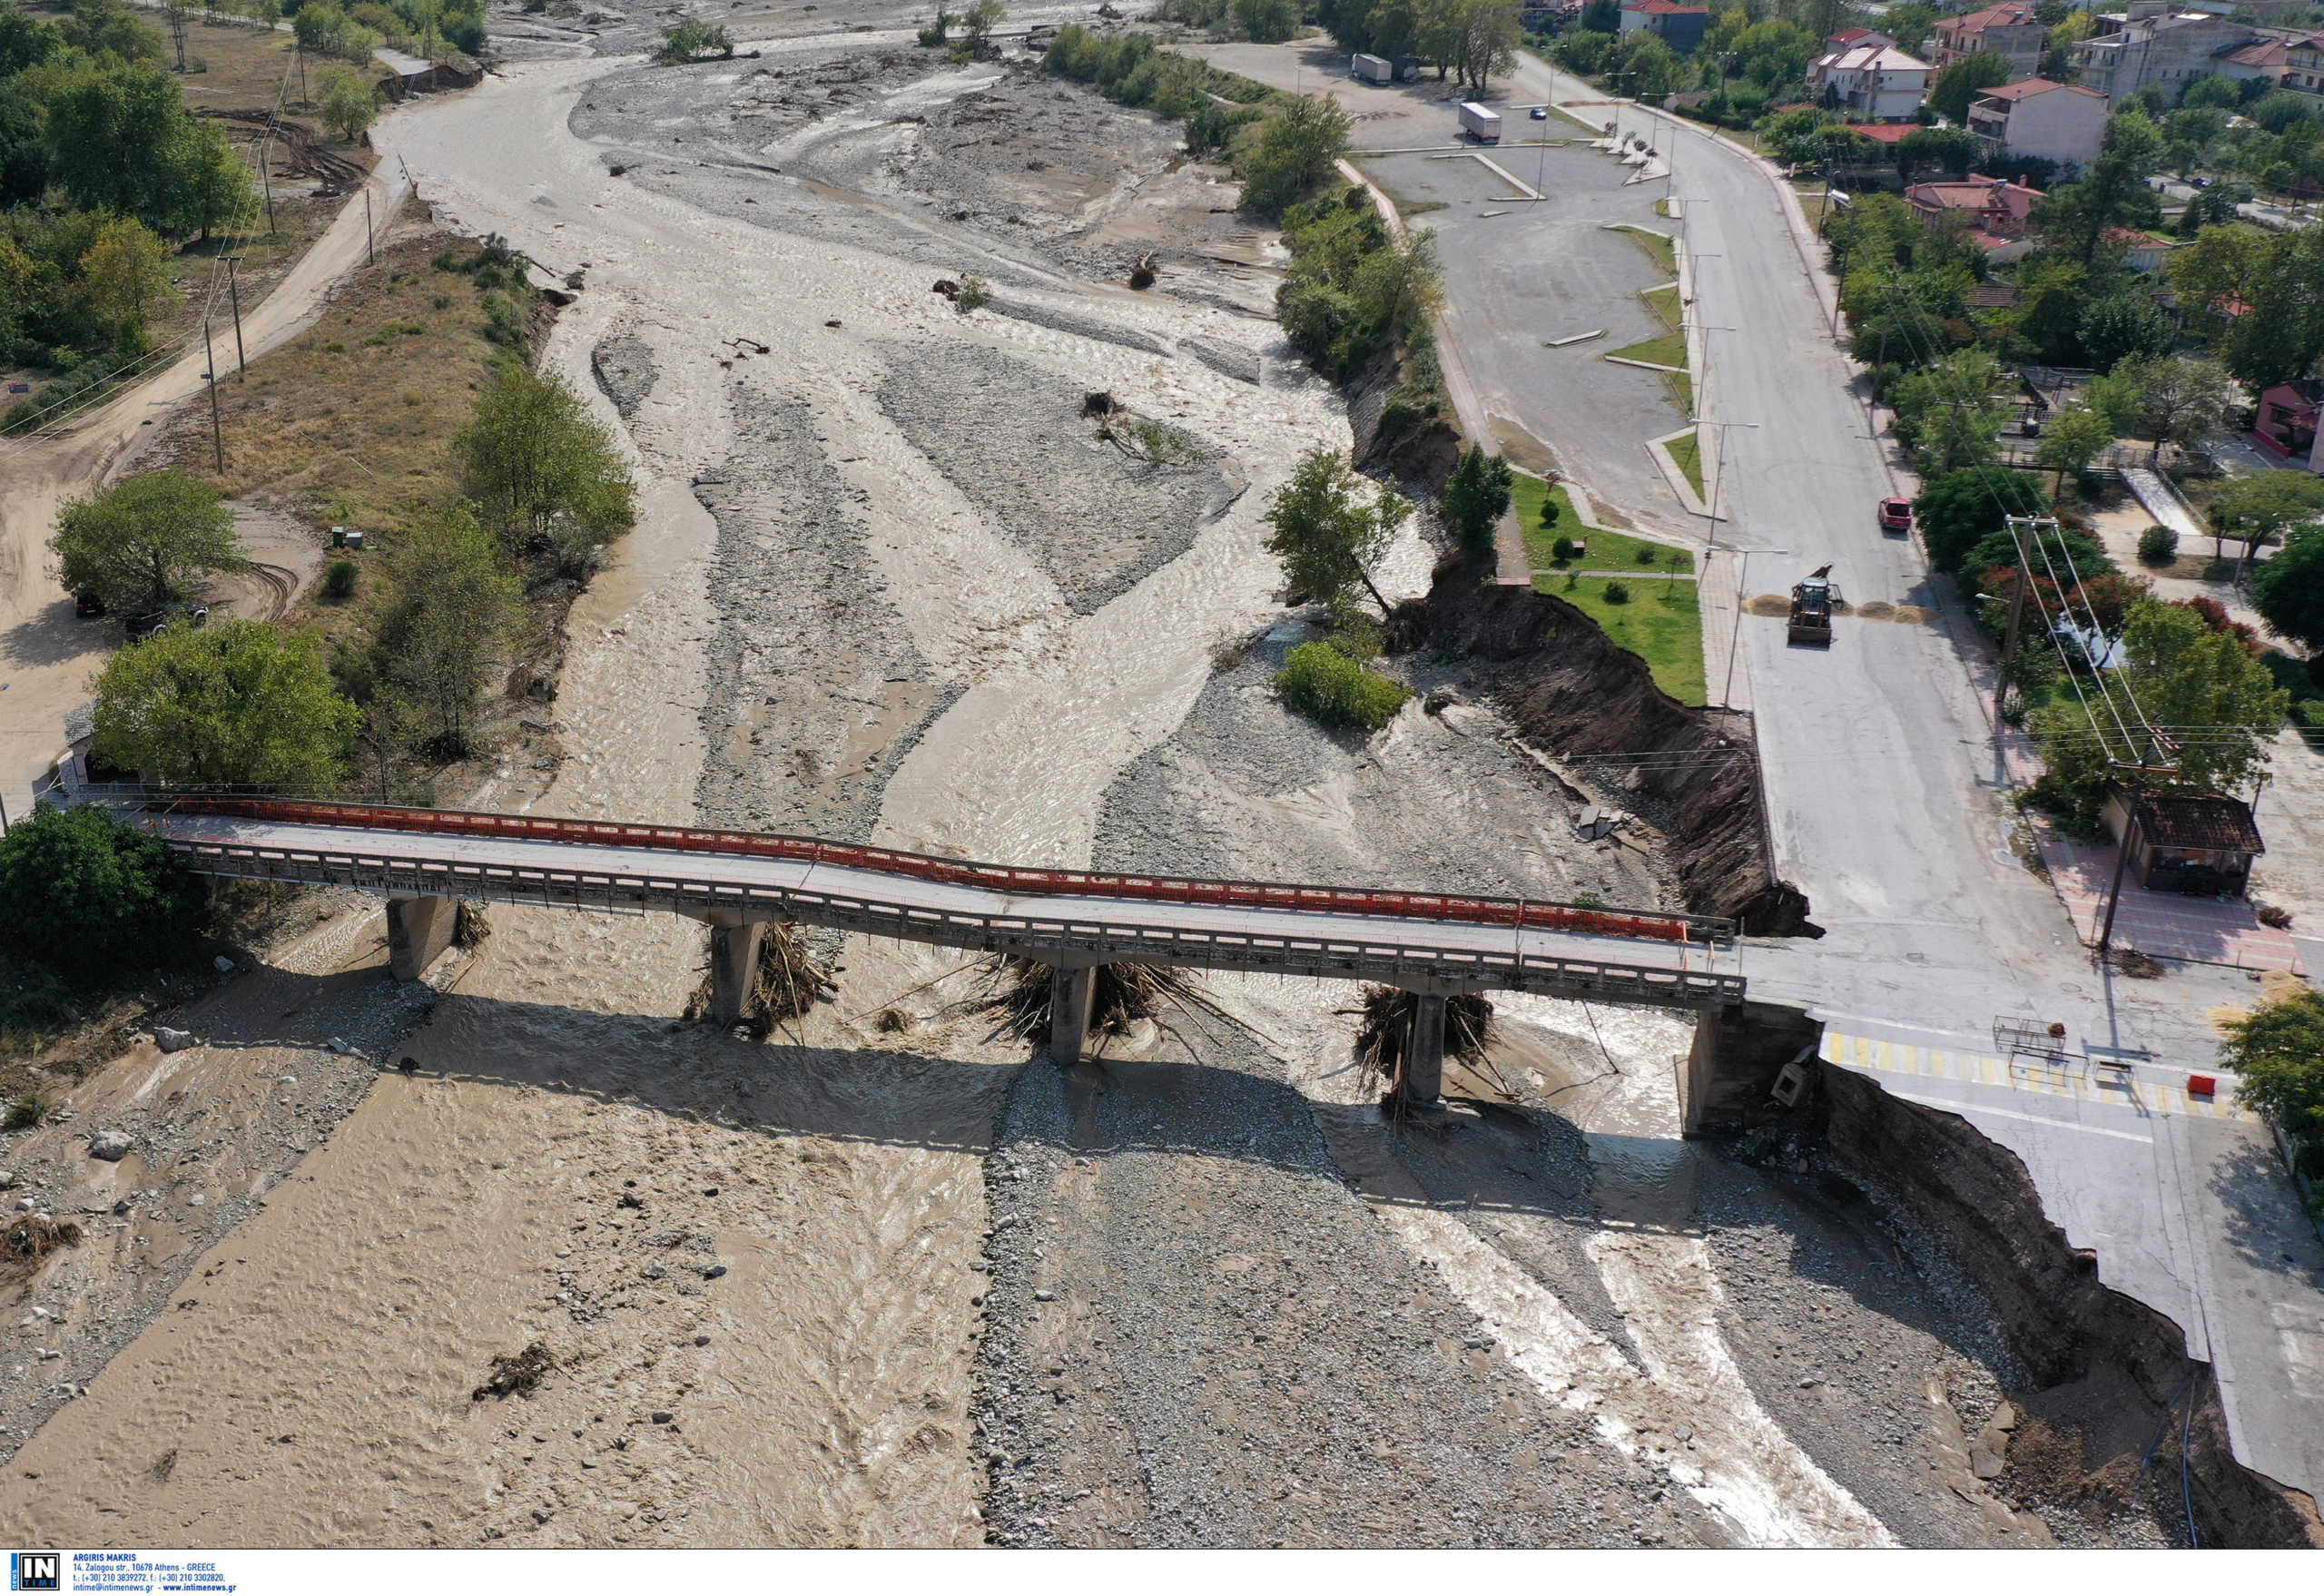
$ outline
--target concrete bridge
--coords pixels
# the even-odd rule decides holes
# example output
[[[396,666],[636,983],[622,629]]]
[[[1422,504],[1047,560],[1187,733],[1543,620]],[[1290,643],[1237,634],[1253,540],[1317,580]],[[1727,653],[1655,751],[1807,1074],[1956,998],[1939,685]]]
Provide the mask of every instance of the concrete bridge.
[[[778,921],[1025,957],[1053,971],[1052,1059],[1064,1065],[1080,1057],[1098,967],[1116,962],[1275,972],[1387,983],[1418,995],[1405,1082],[1415,1098],[1440,1094],[1446,997],[1492,989],[1724,1011],[1744,1001],[1731,922],[1709,918],[1508,899],[1016,868],[799,837],[537,817],[118,790],[88,792],[208,875],[358,886],[387,895],[391,967],[400,979],[416,979],[448,947],[461,898],[587,909],[651,909],[689,916],[711,926],[714,1019],[730,1024],[740,1015],[765,926]]]

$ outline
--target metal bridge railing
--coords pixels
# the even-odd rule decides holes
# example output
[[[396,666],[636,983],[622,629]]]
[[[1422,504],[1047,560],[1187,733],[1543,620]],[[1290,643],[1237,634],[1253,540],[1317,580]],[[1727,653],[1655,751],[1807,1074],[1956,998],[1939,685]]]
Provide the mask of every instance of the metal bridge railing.
[[[1452,949],[1397,940],[1223,931],[1122,923],[1090,918],[940,910],[865,894],[624,872],[568,872],[357,852],[335,852],[161,835],[161,840],[204,874],[350,886],[401,895],[474,898],[577,909],[646,908],[694,915],[787,920],[963,949],[1028,953],[1076,953],[1118,961],[1396,981],[1421,980],[1467,987],[1530,990],[1556,995],[1597,995],[1653,1004],[1695,1008],[1742,1001],[1746,983],[1740,975],[1557,954],[1527,953],[1518,947],[1492,951]]]

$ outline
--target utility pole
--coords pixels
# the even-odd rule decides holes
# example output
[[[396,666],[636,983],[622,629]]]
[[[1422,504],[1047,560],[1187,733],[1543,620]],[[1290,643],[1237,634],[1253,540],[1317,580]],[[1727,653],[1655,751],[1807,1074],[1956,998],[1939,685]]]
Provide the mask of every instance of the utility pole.
[[[261,145],[261,172],[268,221],[268,231],[271,238],[278,232],[271,188],[271,137],[267,143]]]
[[[364,192],[364,198],[366,216],[367,249],[367,265],[376,265],[376,261],[373,244],[373,231],[371,202],[367,178]]]
[[[2002,716],[2009,684],[2008,676],[2018,642],[2024,602],[2033,582],[2030,561],[2020,528],[2034,528],[2036,537],[2042,526],[2054,529],[2057,523],[2045,517],[2007,517],[2006,522],[2017,557],[2018,579],[2011,606],[2010,616],[1997,675],[1993,715],[1997,741],[2004,726]]]
[[[300,102],[302,105],[309,104],[307,81],[302,44],[294,44],[299,68],[300,83]]]
[[[228,257],[230,278],[230,292],[233,315],[238,361],[238,380],[246,380],[246,360],[239,310],[238,274],[237,271],[240,255]]]
[[[2135,848],[2139,832],[2138,804],[2139,794],[2133,790],[2124,789],[2129,813],[2111,887],[2107,907],[2096,951],[2097,959],[2102,962],[2107,958],[2128,861]]]
[[[1707,545],[1706,557],[1715,548],[1724,548],[1738,557],[1738,578],[1737,587],[1737,611],[1730,636],[1730,649],[1721,696],[1721,707],[1731,711],[1731,687],[1739,645],[1740,626],[1747,596],[1748,561],[1752,550],[1729,548],[1726,545]],[[1761,552],[1787,556],[1788,549],[1769,549]]]
[[[213,455],[215,470],[223,477],[222,435],[212,341],[210,318],[204,315],[205,363],[208,369],[205,373],[209,387],[213,425]]]

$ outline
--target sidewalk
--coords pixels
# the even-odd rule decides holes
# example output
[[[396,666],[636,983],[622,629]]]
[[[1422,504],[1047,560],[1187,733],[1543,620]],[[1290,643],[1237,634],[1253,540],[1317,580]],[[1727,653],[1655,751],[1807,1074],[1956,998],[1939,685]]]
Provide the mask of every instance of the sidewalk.
[[[2155,957],[2262,970],[2277,969],[2305,975],[2304,964],[2289,931],[2261,925],[2249,900],[2209,898],[2146,890],[2125,873],[2112,940]],[[2068,837],[2045,817],[2034,822],[2042,853],[2050,865],[2053,883],[2073,920],[2078,938],[2088,947],[2097,943],[2120,852],[2116,844],[2093,845]]]

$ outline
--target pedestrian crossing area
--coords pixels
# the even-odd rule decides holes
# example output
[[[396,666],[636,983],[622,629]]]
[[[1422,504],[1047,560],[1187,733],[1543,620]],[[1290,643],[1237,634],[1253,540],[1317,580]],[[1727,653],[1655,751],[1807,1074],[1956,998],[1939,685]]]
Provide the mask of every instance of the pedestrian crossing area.
[[[2146,1113],[2256,1121],[2258,1117],[2234,1102],[2232,1082],[2221,1079],[2215,1096],[2191,1095],[2186,1089],[2186,1072],[2164,1072],[2151,1064],[2142,1072],[2093,1058],[2073,1058],[2062,1061],[2023,1056],[2006,1059],[1980,1053],[1843,1034],[1827,1028],[1819,1053],[1825,1062],[1856,1070],[1894,1077],[1916,1077],[1999,1088],[2134,1108]]]

